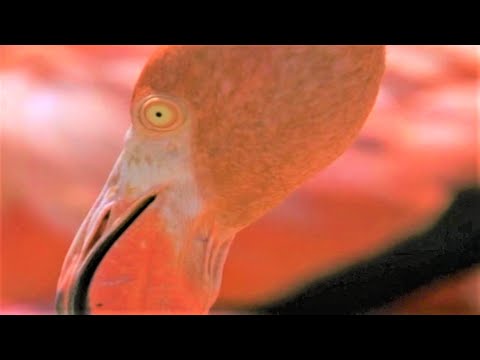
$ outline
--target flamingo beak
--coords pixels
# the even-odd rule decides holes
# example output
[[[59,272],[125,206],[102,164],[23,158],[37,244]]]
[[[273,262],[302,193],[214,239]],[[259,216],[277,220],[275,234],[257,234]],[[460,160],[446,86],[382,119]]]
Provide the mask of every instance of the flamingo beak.
[[[65,260],[58,285],[57,296],[57,311],[62,314],[205,314],[213,304],[219,291],[223,266],[231,240],[221,241],[214,231],[205,231],[206,227],[202,217],[193,219],[180,236],[169,230],[164,216],[165,202],[165,190],[151,190],[140,196],[119,195],[117,180],[109,181],[80,228]]]

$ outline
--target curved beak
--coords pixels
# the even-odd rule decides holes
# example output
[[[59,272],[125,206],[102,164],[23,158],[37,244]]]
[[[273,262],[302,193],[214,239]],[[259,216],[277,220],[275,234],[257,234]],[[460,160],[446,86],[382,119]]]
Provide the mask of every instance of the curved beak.
[[[121,178],[119,168],[123,160],[121,156],[102,192],[79,229],[63,265],[57,291],[57,311],[63,314],[206,314],[215,300],[220,286],[223,266],[231,240],[217,234],[206,226],[204,218],[199,216],[191,221],[180,234],[170,231],[164,215],[167,204],[168,187],[152,189],[141,195],[130,195],[120,190]]]

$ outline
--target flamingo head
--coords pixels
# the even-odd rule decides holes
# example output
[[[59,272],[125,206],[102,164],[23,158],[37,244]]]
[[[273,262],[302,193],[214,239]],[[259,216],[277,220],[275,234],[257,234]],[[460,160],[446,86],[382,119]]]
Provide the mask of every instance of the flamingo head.
[[[58,285],[57,306],[60,313],[157,313],[162,314],[207,313],[217,297],[224,263],[231,243],[236,233],[277,205],[308,178],[339,156],[353,140],[373,106],[384,68],[384,49],[380,46],[174,46],[160,48],[147,63],[136,85],[131,104],[131,126],[126,135],[124,147],[101,193],[82,224],[65,260]]]

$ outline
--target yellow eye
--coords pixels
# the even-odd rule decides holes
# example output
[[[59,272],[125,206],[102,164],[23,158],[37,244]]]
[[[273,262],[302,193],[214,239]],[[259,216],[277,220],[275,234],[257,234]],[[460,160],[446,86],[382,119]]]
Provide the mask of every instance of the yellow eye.
[[[169,131],[174,129],[183,123],[182,114],[178,106],[172,101],[161,98],[155,97],[147,100],[141,108],[140,115],[140,120],[143,125],[150,130],[163,131]]]

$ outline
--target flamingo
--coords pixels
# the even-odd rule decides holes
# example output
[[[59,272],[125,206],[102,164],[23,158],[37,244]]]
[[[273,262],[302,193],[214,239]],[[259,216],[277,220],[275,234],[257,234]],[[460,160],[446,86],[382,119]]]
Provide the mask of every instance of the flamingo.
[[[224,263],[235,235],[280,203],[293,191],[344,152],[356,137],[375,102],[384,70],[385,50],[383,46],[175,46],[159,48],[148,61],[134,89],[131,105],[132,124],[125,137],[125,144],[100,194],[78,231],[64,262],[58,284],[57,308],[60,313],[86,314],[111,313],[207,314],[219,293]]]
[[[255,308],[290,294],[305,283],[321,279],[372,256],[382,256],[384,250],[416,233],[436,219],[448,206],[454,191],[476,180],[476,71],[477,57],[475,48],[462,46],[390,46],[381,90],[374,109],[354,144],[334,163],[298,189],[282,203],[236,236],[226,261],[220,295],[212,311]],[[95,198],[111,164],[121,148],[121,135],[127,128],[129,90],[152,47],[80,46],[9,46],[0,48],[4,60],[0,66],[0,81],[9,94],[1,120],[2,176],[2,276],[0,298],[0,313],[51,312],[55,285],[66,249],[76,227]],[[434,313],[478,313],[478,284],[478,270],[471,269],[468,273],[432,284],[432,297],[423,291],[414,299],[419,306],[408,311]],[[402,305],[388,311],[406,311]],[[318,310],[325,302],[323,296],[318,302]]]

